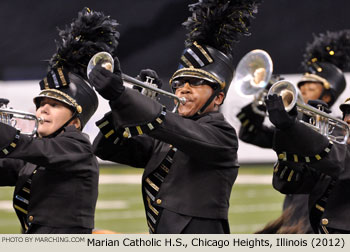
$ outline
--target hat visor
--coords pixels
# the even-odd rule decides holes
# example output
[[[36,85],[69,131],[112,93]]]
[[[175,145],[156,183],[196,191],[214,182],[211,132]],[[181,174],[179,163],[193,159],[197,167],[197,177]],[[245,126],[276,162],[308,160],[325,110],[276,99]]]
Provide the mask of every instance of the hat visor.
[[[71,102],[69,100],[54,89],[47,89],[42,91],[41,91],[38,96],[34,97],[33,100],[37,108],[39,107],[40,100],[44,98],[48,98],[56,100],[61,102],[67,105],[73,109],[75,108],[74,104]]]
[[[221,89],[224,89],[225,85],[225,83],[223,82],[218,78],[212,74],[201,69],[191,68],[184,68],[177,70],[172,77],[169,82],[171,86],[172,81],[177,79],[180,78],[188,77],[192,78],[203,79],[210,82],[215,84],[219,84]]]

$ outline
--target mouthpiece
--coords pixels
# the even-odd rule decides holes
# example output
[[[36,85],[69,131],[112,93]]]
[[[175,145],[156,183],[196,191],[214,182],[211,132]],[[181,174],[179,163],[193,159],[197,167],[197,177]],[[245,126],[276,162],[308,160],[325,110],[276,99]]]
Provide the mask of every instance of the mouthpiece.
[[[44,123],[44,119],[41,117],[39,117],[37,118],[39,123],[42,124]]]

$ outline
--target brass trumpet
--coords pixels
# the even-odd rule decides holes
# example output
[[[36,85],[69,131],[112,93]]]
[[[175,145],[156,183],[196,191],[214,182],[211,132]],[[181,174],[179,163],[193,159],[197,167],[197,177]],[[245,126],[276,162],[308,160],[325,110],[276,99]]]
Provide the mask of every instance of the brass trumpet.
[[[330,140],[337,143],[342,144],[346,144],[350,133],[350,129],[347,123],[340,119],[331,116],[322,110],[322,107],[316,108],[304,103],[303,99],[298,89],[291,83],[287,81],[277,81],[269,90],[268,95],[276,94],[282,97],[283,104],[286,111],[288,112],[297,106],[298,113],[299,112],[310,117],[309,122],[301,120],[299,121],[316,131],[325,136]],[[335,135],[341,131],[342,135]]]
[[[21,131],[21,134],[32,136],[36,134],[38,127],[39,123],[43,121],[41,117],[37,118],[34,114],[22,111],[11,109],[13,108],[7,108],[8,99],[6,103],[1,103],[0,106],[0,122],[11,126],[16,128],[17,124],[17,119],[27,120],[32,121],[34,122],[34,126],[32,131],[30,132],[25,132],[18,128],[17,129]]]
[[[122,74],[122,78],[125,83],[128,83],[132,85],[135,85],[144,89],[147,89],[157,93],[174,99],[177,101],[175,106],[172,112],[177,112],[178,108],[180,104],[185,104],[187,100],[183,97],[179,97],[170,92],[165,91],[154,86],[149,84],[153,84],[150,82],[143,82],[137,79],[132,77],[125,74]],[[108,53],[106,52],[99,52],[94,55],[90,60],[88,64],[87,71],[87,77],[95,66],[99,63],[101,63],[102,67],[103,67],[112,72],[113,72],[114,68],[114,60],[112,56]]]

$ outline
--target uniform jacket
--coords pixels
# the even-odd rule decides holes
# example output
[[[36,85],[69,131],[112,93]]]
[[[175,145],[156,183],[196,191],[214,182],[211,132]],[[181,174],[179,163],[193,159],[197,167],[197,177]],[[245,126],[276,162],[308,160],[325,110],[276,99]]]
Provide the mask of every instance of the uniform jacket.
[[[338,230],[337,232],[350,232],[350,219],[348,214],[350,210],[350,198],[347,196],[350,191],[350,168],[349,164],[350,158],[349,146],[340,144],[332,143],[325,137],[306,126],[296,122],[294,126],[286,131],[276,130],[276,134],[274,144],[274,148],[279,156],[279,163],[275,169],[273,184],[276,189],[283,193],[309,193],[309,203],[310,221],[316,233],[322,230],[325,234],[331,230]]]
[[[170,171],[161,186],[157,198],[161,199],[161,207],[176,213],[189,216],[217,219],[227,219],[228,213],[230,193],[238,172],[237,152],[238,144],[235,131],[224,119],[223,115],[218,112],[204,114],[194,119],[184,118],[177,114],[162,110],[162,105],[141,95],[135,91],[127,89],[118,100],[110,103],[113,112],[106,115],[98,124],[102,131],[94,141],[95,154],[100,158],[145,169],[143,176],[143,180],[161,163],[170,149],[170,145],[177,148]],[[140,135],[140,131],[133,130],[134,126],[139,128],[144,133]],[[144,126],[152,124],[153,130]]]
[[[97,161],[93,154],[91,145],[87,137],[73,126],[65,127],[64,132],[53,138],[34,138],[23,135],[19,135],[13,127],[0,123],[0,130],[1,134],[0,143],[0,170],[1,174],[0,179],[0,186],[15,186],[14,196],[21,189],[36,168],[36,171],[32,178],[30,198],[27,217],[29,222],[34,224],[53,227],[62,228],[72,227],[77,228],[87,228],[92,229],[94,226],[94,214],[98,191],[98,179],[99,173]]]
[[[274,126],[269,127],[263,124],[265,118],[261,115],[256,114],[253,110],[251,104],[248,104],[238,113],[237,118],[241,121],[241,125],[239,131],[239,139],[247,143],[255,145],[264,148],[268,148],[272,149],[273,142]]]

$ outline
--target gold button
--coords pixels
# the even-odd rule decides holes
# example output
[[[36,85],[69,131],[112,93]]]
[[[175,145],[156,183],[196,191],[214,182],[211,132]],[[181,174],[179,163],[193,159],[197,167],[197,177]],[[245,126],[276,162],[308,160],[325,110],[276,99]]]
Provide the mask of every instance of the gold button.
[[[31,223],[34,219],[34,217],[33,216],[29,216],[28,219]]]
[[[284,159],[285,155],[282,153],[278,155],[279,160],[280,159]]]
[[[82,113],[82,108],[79,104],[76,108],[78,113],[80,113],[78,114]]]
[[[322,225],[328,225],[329,221],[327,220],[329,219],[323,218],[321,222],[322,222]]]
[[[126,131],[123,132],[123,137],[126,138],[130,137],[129,136],[129,133]]]
[[[162,202],[162,200],[161,199],[157,199],[156,202],[159,206]]]

